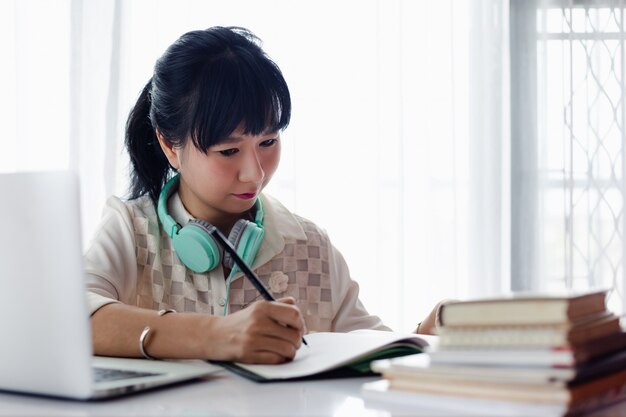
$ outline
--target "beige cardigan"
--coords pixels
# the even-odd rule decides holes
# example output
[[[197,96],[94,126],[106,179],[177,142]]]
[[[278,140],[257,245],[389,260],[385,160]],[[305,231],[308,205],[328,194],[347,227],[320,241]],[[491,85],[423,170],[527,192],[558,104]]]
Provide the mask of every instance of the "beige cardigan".
[[[111,196],[104,207],[102,222],[84,257],[85,261],[89,308],[92,314],[99,308],[111,302],[119,302],[151,309],[172,308],[180,312],[187,311],[223,316],[226,297],[226,284],[222,266],[203,274],[194,273],[181,263],[172,247],[171,238],[163,231],[151,200],[147,197],[126,201]],[[293,297],[304,316],[308,331],[348,331],[358,329],[389,330],[378,317],[369,315],[358,298],[358,284],[350,278],[348,267],[340,253],[331,243],[326,233],[313,223],[293,214],[274,198],[263,195],[265,237],[252,267],[276,298],[287,296]],[[233,277],[228,300],[228,311],[234,313],[260,297],[250,282],[240,272]],[[168,211],[180,225],[192,219],[176,192],[168,201]],[[282,277],[282,285],[269,285],[270,275]]]

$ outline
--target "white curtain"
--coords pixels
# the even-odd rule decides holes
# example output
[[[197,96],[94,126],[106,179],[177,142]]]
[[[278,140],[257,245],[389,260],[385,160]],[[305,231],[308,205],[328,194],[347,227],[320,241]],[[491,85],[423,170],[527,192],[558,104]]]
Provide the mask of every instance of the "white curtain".
[[[624,186],[624,158],[626,146],[624,95],[624,37],[626,26],[623,18],[625,2],[620,0],[534,0],[512,3],[512,61],[513,147],[514,196],[512,270],[514,287],[521,289],[590,288],[595,287],[610,288],[609,307],[616,311],[626,311],[624,259],[626,248],[624,244],[624,205],[626,192]]]
[[[0,69],[0,118],[1,134],[0,171],[14,171],[20,169],[56,169],[66,167],[69,161],[68,151],[69,123],[69,70],[70,66],[69,51],[70,25],[69,18],[69,1],[61,0],[57,2],[35,1],[0,1],[0,43],[2,54]],[[2,196],[8,200],[13,197]]]
[[[281,66],[293,97],[293,119],[283,136],[284,150],[281,167],[266,191],[280,198],[288,207],[324,227],[347,260],[367,308],[397,330],[412,330],[438,300],[500,293],[510,288],[510,177],[508,31],[508,0],[420,0],[224,1],[163,0],[47,2],[43,0],[16,0],[5,7],[19,9],[14,23],[16,36],[0,40],[39,58],[53,50],[65,51],[39,68],[47,81],[34,95],[19,82],[12,93],[16,103],[43,95],[65,98],[47,108],[15,106],[17,114],[0,115],[14,132],[12,138],[2,137],[3,144],[23,160],[0,154],[0,171],[11,171],[38,168],[71,168],[81,172],[85,241],[94,230],[107,195],[126,193],[128,161],[123,150],[123,129],[126,115],[150,75],[155,59],[182,33],[215,25],[247,26],[263,40],[266,51]],[[19,27],[39,15],[44,7],[57,11],[58,23],[44,22],[43,27],[63,27],[65,32],[52,39],[46,31],[37,33],[35,45],[23,45]],[[39,118],[49,114],[62,121],[63,129],[42,128],[46,135],[24,130],[20,121],[30,117]],[[31,163],[32,153],[41,153],[55,164]],[[53,154],[44,149],[45,143],[59,143],[59,153]],[[17,53],[14,68],[21,68],[21,56]],[[46,73],[53,66],[59,74]]]

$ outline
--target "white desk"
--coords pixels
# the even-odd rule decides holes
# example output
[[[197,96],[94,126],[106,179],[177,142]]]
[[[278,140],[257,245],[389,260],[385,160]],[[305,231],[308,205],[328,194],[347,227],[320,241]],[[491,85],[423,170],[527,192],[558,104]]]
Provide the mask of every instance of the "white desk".
[[[266,383],[262,384],[253,382],[225,371],[207,377],[203,380],[100,402],[80,402],[0,393],[0,416],[7,416],[147,416],[305,416],[338,416],[352,417],[364,414],[362,401],[358,398],[361,383],[374,378],[341,379],[298,382]]]
[[[413,416],[449,416],[450,413],[422,409],[418,407],[389,403],[376,403],[364,402],[360,397],[361,384],[378,378],[359,378],[258,384],[225,371],[221,371],[200,381],[101,402],[79,402],[0,393],[0,416],[24,417],[29,416],[61,416],[65,417],[80,416],[167,416],[186,417],[215,416],[305,416],[360,417]],[[620,404],[619,410],[613,409],[593,414],[593,417],[626,416],[626,405]]]

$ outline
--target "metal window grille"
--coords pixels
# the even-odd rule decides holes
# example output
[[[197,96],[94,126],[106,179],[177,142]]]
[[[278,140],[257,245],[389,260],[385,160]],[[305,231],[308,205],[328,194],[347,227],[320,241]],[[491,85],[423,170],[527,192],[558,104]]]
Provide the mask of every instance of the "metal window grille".
[[[624,233],[625,169],[624,158],[626,138],[625,130],[624,81],[625,49],[624,5],[619,1],[602,3],[561,1],[544,3],[536,8],[537,118],[537,151],[539,202],[539,269],[542,281],[547,288],[573,288],[610,287],[609,305],[612,309],[625,311],[623,262],[625,255]]]

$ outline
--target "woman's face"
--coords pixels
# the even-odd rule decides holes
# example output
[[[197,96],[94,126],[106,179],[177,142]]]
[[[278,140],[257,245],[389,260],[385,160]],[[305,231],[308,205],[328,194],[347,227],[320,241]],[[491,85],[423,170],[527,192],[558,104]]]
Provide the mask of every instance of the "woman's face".
[[[209,222],[219,227],[233,222],[253,206],[258,195],[269,182],[277,168],[280,158],[281,149],[279,133],[274,132],[257,135],[243,134],[243,128],[238,128],[223,142],[209,148],[206,154],[196,148],[191,140],[187,140],[183,148],[169,148],[173,155],[167,155],[170,162],[180,173],[179,195],[186,209],[195,217]]]

